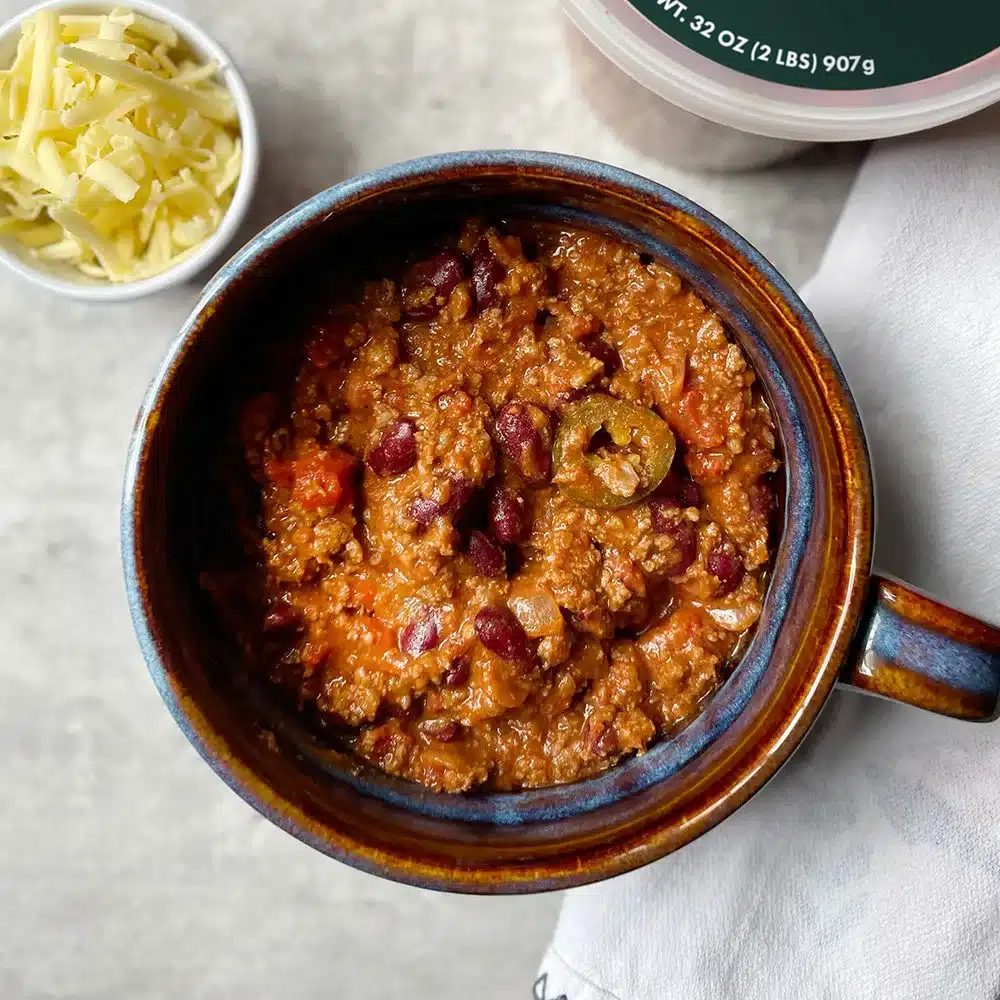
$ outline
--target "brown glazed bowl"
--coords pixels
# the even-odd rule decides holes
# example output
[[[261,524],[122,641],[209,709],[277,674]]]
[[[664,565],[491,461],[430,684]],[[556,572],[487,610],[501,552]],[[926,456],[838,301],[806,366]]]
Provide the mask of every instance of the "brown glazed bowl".
[[[163,362],[138,417],[128,462],[122,513],[122,547],[131,614],[148,667],[170,711],[202,756],[233,789],[273,822],[326,854],[367,871],[424,887],[475,893],[531,892],[580,885],[633,869],[678,849],[723,819],[761,787],[802,740],[838,679],[876,693],[967,719],[992,719],[1000,690],[1000,631],[871,573],[874,490],[864,432],[843,375],[816,323],[792,289],[754,249],[716,218],[668,189],[613,167],[557,155],[527,152],[473,152],[438,156],[386,168],[318,194],[258,235],[214,278]],[[753,364],[773,409],[786,468],[785,520],[762,618],[741,662],[699,716],[678,735],[592,779],[548,789],[447,796],[389,776],[318,740],[303,720],[281,708],[243,667],[234,637],[206,602],[198,581],[205,546],[222,530],[206,524],[213,438],[222,400],[257,347],[282,336],[282,304],[293,300],[305,269],[353,261],[359,241],[380,235],[398,239],[470,214],[551,220],[610,232],[668,263],[717,309]]]

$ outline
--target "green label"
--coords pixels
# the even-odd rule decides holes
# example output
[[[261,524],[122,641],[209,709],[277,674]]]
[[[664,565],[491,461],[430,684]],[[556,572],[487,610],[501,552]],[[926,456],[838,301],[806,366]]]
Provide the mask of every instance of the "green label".
[[[640,13],[677,41],[696,52],[727,67],[773,83],[829,90],[860,90],[913,83],[958,68],[1000,47],[1000,0],[759,0],[628,0]]]

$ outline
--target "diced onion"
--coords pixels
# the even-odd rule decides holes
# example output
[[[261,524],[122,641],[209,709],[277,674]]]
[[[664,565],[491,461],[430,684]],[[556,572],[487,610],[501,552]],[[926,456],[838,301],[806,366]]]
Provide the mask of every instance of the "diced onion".
[[[759,602],[751,600],[737,606],[724,605],[707,608],[707,612],[716,624],[727,631],[738,632],[743,632],[750,628],[759,618],[762,610]]]
[[[561,634],[565,629],[565,623],[560,608],[552,595],[542,592],[512,596],[508,601],[508,606],[529,636],[535,638]]]

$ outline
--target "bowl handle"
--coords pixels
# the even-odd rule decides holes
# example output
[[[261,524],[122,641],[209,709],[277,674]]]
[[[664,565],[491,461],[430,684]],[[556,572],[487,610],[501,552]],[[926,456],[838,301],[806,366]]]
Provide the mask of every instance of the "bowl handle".
[[[840,683],[941,714],[968,720],[990,721],[996,718],[1000,691],[1000,629],[944,605],[902,583],[882,576],[873,576],[868,602],[855,641],[855,646],[842,671]]]

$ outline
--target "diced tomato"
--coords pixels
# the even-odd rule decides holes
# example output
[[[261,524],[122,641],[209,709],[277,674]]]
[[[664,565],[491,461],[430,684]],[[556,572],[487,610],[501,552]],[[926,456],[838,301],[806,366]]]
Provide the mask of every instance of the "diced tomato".
[[[724,450],[710,451],[698,451],[692,450],[687,453],[687,465],[693,477],[704,482],[708,482],[720,479],[731,467],[733,459],[732,453]]]
[[[351,583],[351,596],[352,606],[370,611],[374,610],[375,597],[377,592],[377,588],[374,582],[365,578],[352,578]]]
[[[367,613],[351,614],[347,628],[347,639],[343,646],[343,653],[352,655],[356,654],[365,655],[373,649],[382,652],[388,652],[396,647],[396,630],[383,620]]]
[[[344,504],[353,502],[353,491],[349,481],[357,461],[355,457],[337,447],[324,450],[319,450],[292,460],[270,459],[264,463],[264,473],[271,482],[281,487],[292,489],[295,499],[306,509],[329,507],[336,509]]]
[[[684,391],[676,403],[671,407],[668,415],[671,423],[683,442],[701,449],[716,449],[724,443],[730,427],[740,425],[744,408],[741,393],[725,388],[708,394],[702,386],[696,385]]]
[[[671,665],[685,650],[702,644],[706,621],[699,609],[683,605],[664,622],[646,631],[640,638],[637,644],[647,664],[654,673],[660,668],[665,668]]]
[[[674,425],[683,441],[701,448],[713,448],[721,444],[725,439],[725,428],[714,411],[705,405],[706,401],[700,388],[693,388],[684,392],[673,408],[672,416]]]
[[[294,464],[290,461],[271,458],[265,461],[263,467],[264,473],[268,480],[281,487],[290,488],[295,484],[295,471]]]
[[[379,619],[372,617],[370,620],[370,626],[374,647],[384,650],[388,650],[392,648],[396,645],[396,632],[388,625]]]
[[[317,640],[312,640],[305,643],[301,651],[302,662],[307,669],[307,673],[311,673],[329,656],[331,651],[329,646],[326,642]]]
[[[305,508],[331,507],[335,509],[343,503],[353,499],[349,480],[356,461],[355,457],[338,448],[331,448],[293,460],[294,478],[293,493],[297,501]]]
[[[689,642],[698,642],[706,628],[706,619],[700,609],[692,607],[680,607],[671,617],[666,624],[666,630],[670,642],[674,647],[679,649]]]

